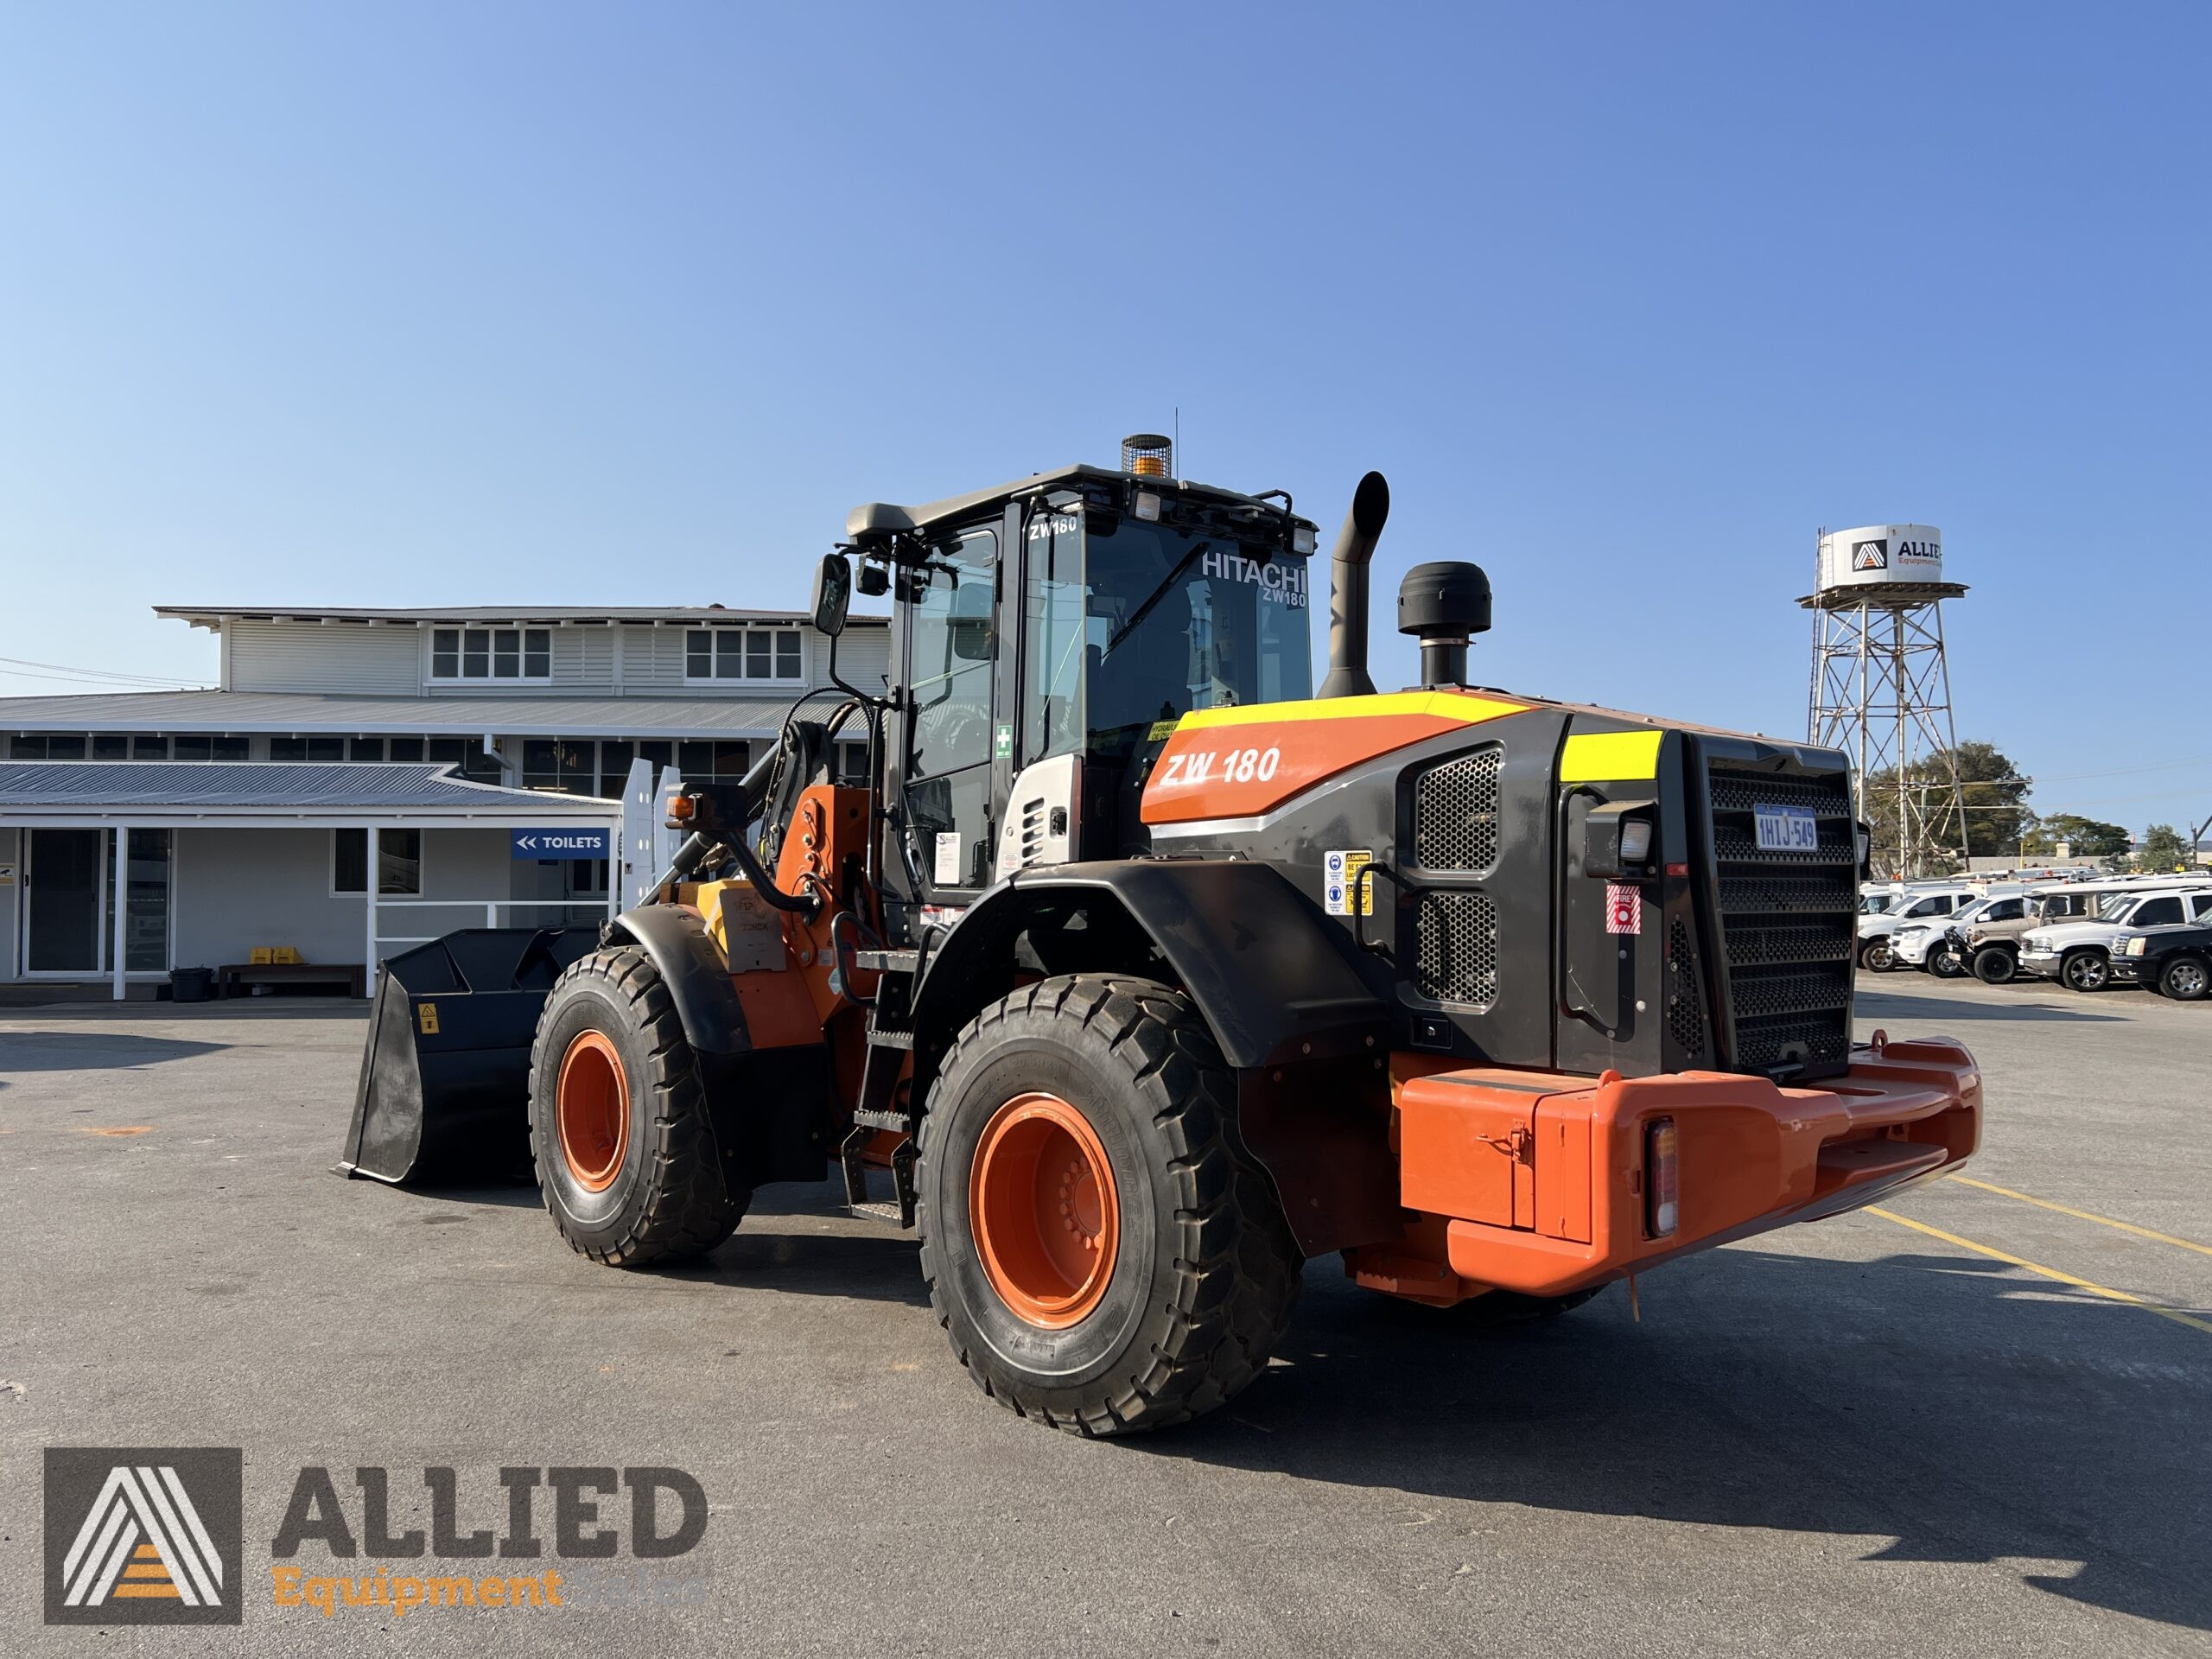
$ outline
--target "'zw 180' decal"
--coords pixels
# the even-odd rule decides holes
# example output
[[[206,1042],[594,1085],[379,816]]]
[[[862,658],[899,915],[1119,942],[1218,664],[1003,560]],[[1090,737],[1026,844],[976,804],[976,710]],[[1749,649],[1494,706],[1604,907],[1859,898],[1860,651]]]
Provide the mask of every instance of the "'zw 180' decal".
[[[1154,782],[1158,787],[1192,786],[1217,780],[1230,783],[1272,780],[1282,759],[1279,747],[1232,750],[1224,753],[1213,751],[1178,753],[1168,758],[1166,767]]]

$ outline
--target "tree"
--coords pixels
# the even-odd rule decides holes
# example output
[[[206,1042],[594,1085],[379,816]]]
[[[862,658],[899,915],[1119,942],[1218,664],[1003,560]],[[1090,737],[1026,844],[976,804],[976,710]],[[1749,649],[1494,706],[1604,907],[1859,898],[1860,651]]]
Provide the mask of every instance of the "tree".
[[[2188,868],[2189,850],[2180,832],[2171,824],[2154,823],[2149,827],[2135,858],[2136,868],[2144,873],[2164,873]]]
[[[2059,842],[2066,843],[2070,856],[2102,857],[2127,853],[2133,839],[2125,827],[2070,813],[2058,813],[2037,819],[2026,836],[2026,845],[2032,855],[2055,856]]]
[[[2001,856],[2017,853],[2024,830],[2035,818],[2024,802],[2032,785],[1993,743],[1972,741],[1960,743],[1954,753],[1966,807],[1966,842],[1973,856]],[[1950,786],[1950,756],[1938,750],[1915,760],[1906,770],[1904,788],[1914,802],[1914,815],[1924,824],[1926,839],[1949,854],[1948,862],[1955,863],[1961,836],[1957,799]],[[1898,775],[1894,768],[1880,768],[1862,779],[1861,810],[1872,829],[1872,864],[1877,873],[1924,874],[1905,869],[1900,845]]]

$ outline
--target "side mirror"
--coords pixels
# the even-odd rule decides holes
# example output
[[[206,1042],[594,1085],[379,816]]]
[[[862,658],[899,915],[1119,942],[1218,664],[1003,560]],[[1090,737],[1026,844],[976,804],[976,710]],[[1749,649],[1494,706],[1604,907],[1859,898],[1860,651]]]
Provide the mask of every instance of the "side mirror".
[[[824,555],[817,569],[812,596],[811,614],[814,627],[832,639],[841,634],[846,624],[853,582],[850,564],[843,555],[834,552]]]

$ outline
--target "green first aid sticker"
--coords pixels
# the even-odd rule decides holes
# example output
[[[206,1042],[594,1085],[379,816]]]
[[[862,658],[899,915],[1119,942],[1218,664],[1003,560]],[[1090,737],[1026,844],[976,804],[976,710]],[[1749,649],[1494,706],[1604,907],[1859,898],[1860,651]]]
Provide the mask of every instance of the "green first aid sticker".
[[[995,739],[995,758],[1001,760],[1010,759],[1013,752],[1013,727],[1009,722],[996,725]]]

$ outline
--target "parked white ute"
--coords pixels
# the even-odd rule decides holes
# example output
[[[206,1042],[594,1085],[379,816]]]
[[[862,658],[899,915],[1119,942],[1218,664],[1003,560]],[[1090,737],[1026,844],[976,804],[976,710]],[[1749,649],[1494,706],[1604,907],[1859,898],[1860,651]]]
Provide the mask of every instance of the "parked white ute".
[[[1964,885],[1909,886],[1888,912],[1861,914],[1857,919],[1858,956],[1861,968],[1879,972],[1893,966],[1890,942],[1899,928],[1908,924],[1948,919],[1955,912],[1980,896],[1973,887]]]
[[[2101,899],[2099,918],[2034,928],[2022,937],[2018,969],[2024,973],[2056,979],[2071,989],[2086,993],[2102,989],[2111,982],[2110,958],[2114,950],[2141,931],[2212,920],[2212,889],[2195,887],[2177,890],[2111,893]]]
[[[1950,935],[1985,918],[1993,908],[2007,899],[2019,899],[2022,889],[2017,887],[1993,888],[1983,896],[1963,904],[1948,915],[1901,921],[1888,939],[1891,966],[1919,969],[1943,978],[1962,977],[1968,969],[1964,954],[1949,947]]]

